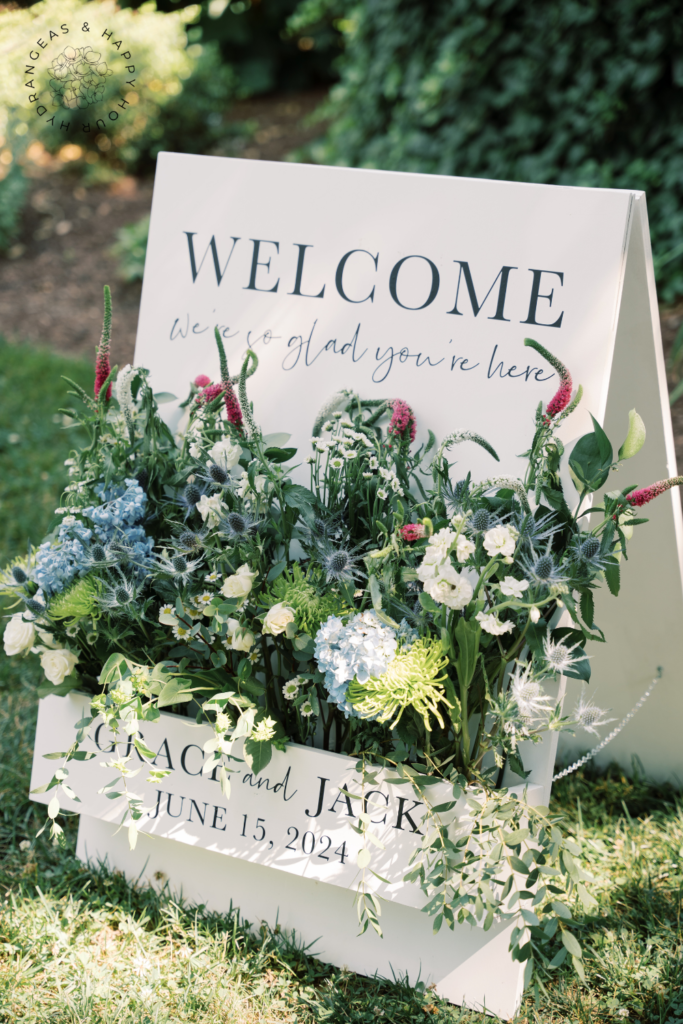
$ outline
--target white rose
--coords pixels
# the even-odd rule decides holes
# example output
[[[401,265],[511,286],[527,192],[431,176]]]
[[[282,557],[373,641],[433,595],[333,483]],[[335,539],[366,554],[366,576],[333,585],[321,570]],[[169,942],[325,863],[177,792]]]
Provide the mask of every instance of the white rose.
[[[501,635],[514,629],[512,621],[503,622],[493,613],[489,613],[479,612],[476,616],[476,620],[480,623],[482,630],[493,635]]]
[[[225,438],[215,443],[207,452],[211,460],[226,471],[230,470],[236,466],[241,456],[241,446],[233,442],[229,438]]]
[[[21,653],[31,648],[35,641],[36,632],[33,623],[29,621],[24,621],[22,611],[14,614],[7,624],[4,634],[4,648],[7,656],[13,656]]]
[[[458,562],[463,563],[467,561],[470,556],[475,552],[475,544],[464,535],[459,535],[456,548],[456,554]]]
[[[528,589],[529,585],[528,581],[524,580],[519,580],[510,576],[506,576],[500,585],[501,593],[506,596],[521,599],[524,591]]]
[[[292,630],[287,627],[291,627],[295,620],[295,610],[281,603],[278,603],[270,608],[265,618],[262,632],[277,635],[287,631],[288,635]]]
[[[232,636],[232,641],[231,645],[233,649],[237,651],[248,652],[254,644],[255,640],[254,635],[249,631],[242,627],[237,627]]]
[[[218,495],[214,495],[210,497],[204,494],[197,503],[196,507],[202,517],[202,521],[206,522],[209,515],[213,519],[218,517],[227,506],[223,503]]]
[[[221,588],[221,594],[227,598],[235,598],[240,599],[246,597],[252,589],[254,580],[258,573],[250,570],[248,564],[243,564],[236,573],[228,577]]]
[[[41,666],[48,681],[57,686],[63,682],[66,676],[70,675],[78,661],[78,656],[67,649],[52,649],[43,651],[40,657]]]
[[[483,543],[486,550],[490,557],[497,555],[510,556],[514,554],[516,539],[515,535],[517,531],[512,532],[510,528],[505,526],[496,526],[486,532]]]

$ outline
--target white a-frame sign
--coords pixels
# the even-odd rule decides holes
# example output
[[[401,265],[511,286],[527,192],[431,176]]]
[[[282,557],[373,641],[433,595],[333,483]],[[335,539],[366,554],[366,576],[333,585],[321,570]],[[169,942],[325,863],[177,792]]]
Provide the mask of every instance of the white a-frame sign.
[[[311,428],[320,405],[335,392],[348,388],[367,398],[403,397],[413,407],[423,438],[430,427],[439,438],[459,427],[479,432],[498,450],[500,465],[476,446],[458,448],[457,476],[518,475],[532,435],[534,409],[556,391],[557,376],[522,339],[533,337],[562,359],[585,392],[580,408],[563,426],[566,445],[591,429],[591,411],[618,448],[627,432],[629,409],[635,407],[647,423],[647,444],[606,486],[644,485],[676,473],[644,194],[638,192],[562,187],[251,161],[163,153],[158,161],[135,360],[152,371],[154,388],[184,397],[189,381],[201,372],[219,378],[212,328],[219,325],[233,375],[250,346],[259,356],[260,368],[250,382],[256,417],[266,433],[287,431],[302,458],[309,453]],[[680,498],[675,490],[646,507],[651,524],[636,529],[619,599],[601,593],[595,616],[609,643],[593,645],[591,692],[619,720],[635,703],[661,665],[664,677],[645,707],[602,756],[628,765],[636,753],[650,775],[683,778],[683,685],[683,605]],[[572,749],[587,748],[585,737],[576,737]]]

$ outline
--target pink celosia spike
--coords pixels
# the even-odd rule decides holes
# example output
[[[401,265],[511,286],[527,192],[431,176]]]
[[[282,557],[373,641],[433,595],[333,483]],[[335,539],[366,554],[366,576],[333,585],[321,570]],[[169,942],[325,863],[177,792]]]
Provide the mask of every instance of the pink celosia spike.
[[[404,401],[400,399],[395,399],[392,404],[393,411],[391,421],[387,433],[396,436],[399,440],[403,441],[409,438],[410,442],[415,441],[416,431],[416,423],[414,415],[409,405]]]
[[[679,476],[663,480],[658,481],[647,487],[633,491],[628,495],[626,499],[632,506],[639,507],[648,503],[660,495],[673,487],[683,484],[683,476]]]

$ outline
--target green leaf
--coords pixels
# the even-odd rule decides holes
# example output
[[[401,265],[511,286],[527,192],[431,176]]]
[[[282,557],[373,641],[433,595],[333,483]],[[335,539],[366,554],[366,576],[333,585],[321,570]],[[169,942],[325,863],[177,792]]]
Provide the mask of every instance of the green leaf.
[[[297,452],[297,448],[288,448],[270,447],[265,450],[264,455],[270,462],[278,464],[286,462],[293,458]]]
[[[134,739],[134,745],[136,749],[144,758],[153,761],[157,755],[156,753],[146,746],[142,739],[136,736]]]
[[[601,426],[591,413],[591,417],[594,427],[594,431],[600,455],[603,461],[603,465],[611,464],[613,460],[613,449],[608,437]]]
[[[554,913],[559,917],[566,920],[572,920],[572,913],[566,905],[558,901],[552,901],[551,906]]]
[[[37,692],[39,699],[50,695],[65,696],[73,690],[78,687],[80,681],[78,676],[74,673],[66,677],[62,683],[56,686],[46,681],[39,686]]]
[[[620,565],[616,562],[607,566],[604,571],[605,579],[612,595],[616,597],[619,593],[620,589]]]
[[[592,591],[586,590],[581,593],[580,606],[581,614],[584,620],[591,630],[594,628],[594,600]]]
[[[519,858],[513,855],[509,858],[511,866],[515,872],[520,873],[525,875],[529,874],[529,869],[525,863]]]
[[[270,762],[272,755],[272,744],[270,740],[266,741],[259,741],[248,738],[244,744],[244,755],[246,760],[254,775],[258,775]]]
[[[627,436],[618,453],[618,458],[620,461],[628,459],[632,457],[638,453],[644,444],[646,437],[646,429],[642,419],[635,409],[629,410],[629,427]]]
[[[281,575],[287,564],[287,559],[282,559],[273,565],[268,573],[266,578],[268,582],[271,582]]]
[[[422,607],[428,612],[435,613],[439,611],[440,606],[436,604],[429,594],[423,591],[419,595],[419,600]]]
[[[467,621],[462,615],[458,621],[455,631],[455,635],[458,645],[458,657],[455,663],[456,670],[461,688],[468,688],[475,673],[478,656],[481,633],[481,627],[478,623]]]
[[[564,962],[568,954],[566,949],[562,948],[555,956],[550,962],[550,967],[557,967],[561,966]]]
[[[600,432],[601,437],[595,432],[583,435],[575,445],[569,458],[569,467],[579,484],[579,490],[585,489],[590,493],[600,488],[607,480],[612,460],[612,448],[602,430],[594,419],[594,424]],[[605,457],[608,450],[609,456]]]
[[[382,611],[382,601],[380,585],[378,578],[372,574],[369,581],[369,586],[373,607],[377,611]]]
[[[518,751],[508,753],[508,760],[511,770],[517,775],[525,779],[529,777],[532,771],[525,771],[521,757]]]
[[[568,953],[577,958],[582,959],[582,952],[580,944],[572,932],[562,928],[561,936],[563,945],[567,949]]]
[[[312,492],[307,488],[300,485],[286,484],[283,489],[284,494],[287,504],[298,509],[303,517],[306,521],[311,521],[314,517],[316,506],[316,499]]]
[[[157,699],[157,706],[162,707],[189,702],[192,698],[193,689],[189,688],[189,680],[173,678],[166,683]]]

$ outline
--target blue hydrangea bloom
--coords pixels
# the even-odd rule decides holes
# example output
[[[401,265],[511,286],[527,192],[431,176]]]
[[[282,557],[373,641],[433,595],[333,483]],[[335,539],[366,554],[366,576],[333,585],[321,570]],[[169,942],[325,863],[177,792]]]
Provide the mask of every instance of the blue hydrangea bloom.
[[[316,634],[315,658],[319,667],[325,674],[325,686],[332,702],[338,704],[346,716],[359,717],[346,697],[349,683],[355,678],[361,683],[366,682],[370,677],[382,675],[396,654],[398,645],[395,629],[383,624],[374,611],[355,614],[346,625],[336,616],[330,616]]]
[[[125,484],[107,488],[102,484],[96,485],[95,491],[103,500],[102,505],[85,507],[82,512],[96,526],[93,531],[71,515],[65,517],[58,530],[56,539],[42,543],[36,552],[36,565],[33,578],[48,598],[64,589],[77,577],[89,571],[88,553],[92,541],[106,544],[115,538],[125,543],[137,561],[143,564],[152,555],[153,543],[140,524],[145,512],[147,496],[135,479],[125,479]],[[139,568],[138,573],[144,575],[144,568]]]

